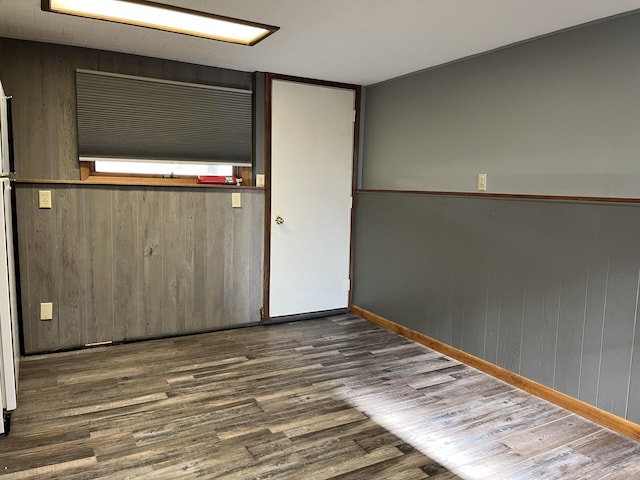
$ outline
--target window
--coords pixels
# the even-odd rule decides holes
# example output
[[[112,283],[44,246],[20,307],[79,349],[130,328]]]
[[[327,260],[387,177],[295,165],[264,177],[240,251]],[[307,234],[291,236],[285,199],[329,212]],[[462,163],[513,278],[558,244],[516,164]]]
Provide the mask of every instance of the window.
[[[152,79],[148,78],[84,70],[76,70],[76,84],[79,158],[83,166],[83,175],[135,175],[174,177],[205,175],[245,176],[252,163],[252,91],[246,90]]]
[[[141,175],[161,175],[167,177],[177,177],[207,175],[214,175],[229,176],[234,175],[234,167],[230,165],[197,164],[184,162],[180,163],[158,162],[145,162],[135,161],[131,162],[121,161],[97,160],[94,164],[94,170],[98,173],[111,173]]]

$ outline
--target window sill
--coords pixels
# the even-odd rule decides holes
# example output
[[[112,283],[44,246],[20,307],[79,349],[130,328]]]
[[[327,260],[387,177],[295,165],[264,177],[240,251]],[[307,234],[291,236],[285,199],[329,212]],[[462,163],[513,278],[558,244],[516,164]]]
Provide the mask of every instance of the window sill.
[[[83,180],[65,180],[43,179],[16,179],[15,183],[44,184],[92,185],[108,185],[141,186],[176,187],[200,188],[239,189],[265,190],[261,187],[242,185],[204,184],[198,183],[197,179],[193,178],[160,178],[148,177],[144,178],[138,177],[112,176],[92,175]]]

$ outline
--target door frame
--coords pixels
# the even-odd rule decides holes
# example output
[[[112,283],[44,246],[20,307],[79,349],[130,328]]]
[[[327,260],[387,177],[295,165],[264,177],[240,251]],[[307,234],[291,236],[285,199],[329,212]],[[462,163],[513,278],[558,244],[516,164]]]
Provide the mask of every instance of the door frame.
[[[261,313],[261,323],[276,323],[279,318],[288,321],[319,316],[306,313],[278,318],[271,320],[269,306],[270,298],[271,234],[271,193],[271,178],[272,160],[271,156],[272,114],[272,86],[273,80],[278,80],[345,89],[354,91],[355,97],[355,114],[353,148],[351,196],[352,200],[350,234],[349,273],[349,277],[352,282],[353,276],[354,244],[355,196],[358,180],[358,170],[362,87],[358,85],[305,78],[301,77],[270,73],[266,73],[264,95],[265,101],[264,132],[265,190],[264,240],[263,299],[263,307]],[[351,283],[348,296],[348,308],[350,311],[352,304],[352,296],[353,288]]]

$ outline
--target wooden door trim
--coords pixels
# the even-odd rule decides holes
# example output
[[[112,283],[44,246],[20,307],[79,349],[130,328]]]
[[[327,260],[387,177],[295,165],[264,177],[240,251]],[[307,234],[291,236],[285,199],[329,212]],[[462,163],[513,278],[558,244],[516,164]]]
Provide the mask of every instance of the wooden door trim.
[[[354,127],[352,176],[351,198],[355,203],[355,193],[357,186],[357,179],[359,151],[361,87],[359,85],[313,79],[301,77],[270,73],[266,72],[265,78],[264,152],[265,170],[265,208],[264,249],[263,306],[261,314],[261,323],[270,322],[270,290],[271,238],[271,177],[272,163],[271,152],[272,118],[272,86],[273,80],[278,80],[345,89],[354,91],[356,116]],[[350,243],[349,275],[352,285],[353,279],[354,251],[354,209],[352,204],[351,212]],[[352,289],[350,287],[347,308],[351,308],[352,300]]]
[[[360,147],[359,143],[360,137],[361,115],[361,106],[362,90],[359,86],[355,88],[355,110],[353,154],[352,179],[351,198],[351,212],[350,235],[350,251],[349,278],[348,307],[351,308],[353,303],[353,284],[354,274],[355,252],[355,234],[354,227],[355,223],[356,197],[355,193],[358,187],[359,159],[360,155]]]
[[[264,240],[263,293],[263,306],[261,314],[261,322],[267,321],[270,317],[269,303],[270,288],[271,230],[271,146],[272,94],[271,90],[273,77],[271,73],[266,73],[265,78],[264,94],[265,100],[264,123],[264,162],[265,180],[264,187],[265,191]]]

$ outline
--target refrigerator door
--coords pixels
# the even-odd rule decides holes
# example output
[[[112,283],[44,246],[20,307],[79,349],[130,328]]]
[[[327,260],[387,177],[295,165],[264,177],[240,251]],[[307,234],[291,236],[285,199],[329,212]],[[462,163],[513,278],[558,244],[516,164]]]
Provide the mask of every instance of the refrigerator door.
[[[15,410],[17,403],[17,379],[19,355],[16,308],[15,287],[15,272],[13,266],[13,237],[12,232],[10,182],[7,178],[0,180],[1,195],[0,216],[0,338],[2,362],[5,409],[9,411]]]
[[[17,285],[16,286],[17,279],[15,267],[14,234],[13,227],[12,182],[8,179],[2,180],[2,191],[4,198],[3,204],[4,210],[4,227],[6,247],[6,257],[8,276],[9,298],[9,302],[12,336],[12,347],[14,380],[16,387],[16,391],[14,395],[17,397],[18,375],[19,371],[20,353],[19,320],[18,308]],[[14,409],[17,407],[17,399]],[[1,252],[0,250],[0,258],[2,258]]]
[[[0,347],[0,435],[3,435],[5,433],[4,422],[4,415],[6,407],[4,397],[5,397],[4,386],[3,363],[2,357],[1,346]]]
[[[8,111],[7,98],[1,83],[0,81],[0,176],[10,174],[9,155],[9,133]]]

